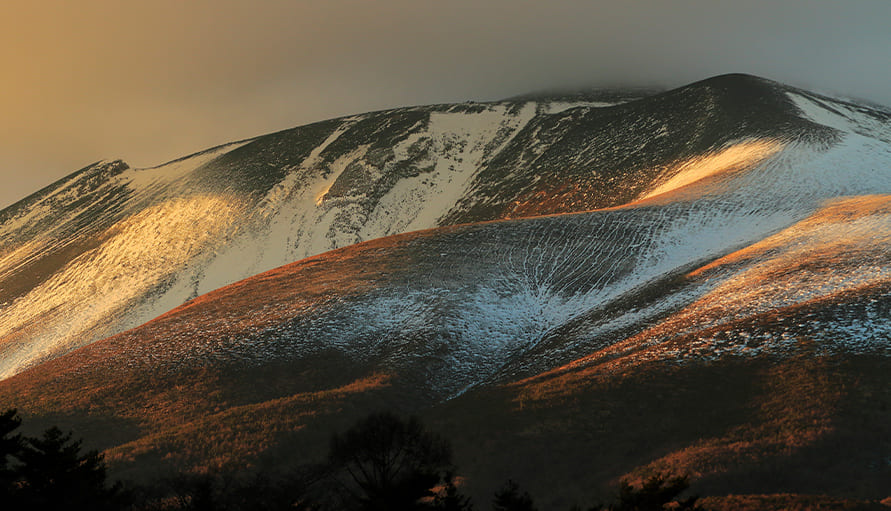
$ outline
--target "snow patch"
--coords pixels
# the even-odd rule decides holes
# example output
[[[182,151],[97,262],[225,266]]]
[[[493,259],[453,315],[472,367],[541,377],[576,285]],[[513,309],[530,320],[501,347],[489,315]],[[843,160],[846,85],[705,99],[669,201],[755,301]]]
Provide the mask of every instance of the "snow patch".
[[[720,173],[753,166],[773,156],[783,149],[784,144],[774,140],[740,140],[709,154],[693,158],[680,164],[672,177],[657,186],[640,198],[645,199],[666,193],[675,190]]]
[[[149,188],[160,183],[170,183],[193,172],[200,167],[216,159],[221,156],[247,144],[255,139],[249,139],[243,141],[222,145],[209,150],[198,153],[188,157],[173,161],[154,167],[138,169],[128,169],[119,176],[120,180],[128,183],[131,188],[138,191]]]
[[[0,311],[0,337],[6,341],[0,348],[0,378],[8,377],[44,356],[65,346],[70,349],[90,340],[103,337],[115,332],[108,329],[133,301],[140,299],[175,274],[198,253],[218,242],[218,237],[228,229],[234,220],[232,205],[223,198],[206,196],[183,200],[174,200],[146,210],[118,224],[109,230],[106,243],[74,259],[55,275]],[[27,325],[27,343],[8,342],[18,338],[19,330]]]

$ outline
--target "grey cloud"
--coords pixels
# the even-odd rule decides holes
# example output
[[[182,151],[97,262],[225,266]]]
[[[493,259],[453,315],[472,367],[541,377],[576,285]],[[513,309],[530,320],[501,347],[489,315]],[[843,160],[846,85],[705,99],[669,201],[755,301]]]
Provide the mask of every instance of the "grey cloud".
[[[212,145],[339,115],[408,104],[495,99],[542,89],[627,84],[676,86],[717,74],[742,71],[827,92],[839,92],[891,105],[891,31],[885,26],[891,17],[891,3],[884,0],[835,3],[800,0],[728,2],[694,0],[656,1],[532,1],[509,0],[429,2],[413,0],[312,2],[283,0],[259,3],[233,0],[129,2],[88,0],[33,6],[21,1],[0,24],[0,56],[8,65],[0,103],[0,168],[4,185],[0,190],[0,208],[98,158],[122,158],[137,166],[149,166]]]

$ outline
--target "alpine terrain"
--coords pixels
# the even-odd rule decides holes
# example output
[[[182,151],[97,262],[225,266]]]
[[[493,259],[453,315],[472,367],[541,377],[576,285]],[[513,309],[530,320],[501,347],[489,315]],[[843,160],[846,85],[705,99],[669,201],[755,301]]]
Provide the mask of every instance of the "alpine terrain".
[[[607,500],[612,484],[658,471],[689,474],[694,487],[715,509],[788,502],[814,495],[879,501],[891,492],[891,109],[860,101],[832,98],[746,75],[724,75],[661,93],[608,91],[530,96],[495,102],[411,107],[340,118],[224,145],[153,168],[136,170],[120,160],[95,163],[0,212],[0,398],[37,426],[60,423],[104,451],[114,472],[139,480],[171,470],[204,471],[287,467],[324,456],[329,434],[372,410],[417,414],[453,442],[465,490],[481,503],[508,476],[524,483],[544,509],[566,508],[593,496]]]

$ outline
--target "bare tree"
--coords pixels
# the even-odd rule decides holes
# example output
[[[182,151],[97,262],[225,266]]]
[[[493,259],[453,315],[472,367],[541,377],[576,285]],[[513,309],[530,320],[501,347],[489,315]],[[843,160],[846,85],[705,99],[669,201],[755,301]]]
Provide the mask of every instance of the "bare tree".
[[[341,471],[343,488],[352,497],[352,501],[364,510],[388,510],[392,511],[425,509],[430,507],[430,503],[423,500],[434,496],[433,488],[440,482],[451,467],[451,450],[448,442],[438,434],[426,430],[417,418],[402,419],[389,412],[373,414],[361,420],[342,434],[332,437],[329,457],[329,461],[334,468]]]

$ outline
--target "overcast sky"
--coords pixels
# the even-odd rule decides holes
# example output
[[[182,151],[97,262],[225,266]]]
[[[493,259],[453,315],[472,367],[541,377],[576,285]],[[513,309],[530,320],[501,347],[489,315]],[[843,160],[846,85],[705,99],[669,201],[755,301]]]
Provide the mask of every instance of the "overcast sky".
[[[0,20],[0,209],[95,160],[122,158],[134,167],[147,167],[218,144],[346,114],[413,104],[496,99],[543,89],[619,84],[676,86],[721,73],[745,72],[827,92],[838,92],[891,105],[891,1],[721,0],[581,1],[465,0],[315,0],[149,0],[3,1]]]

